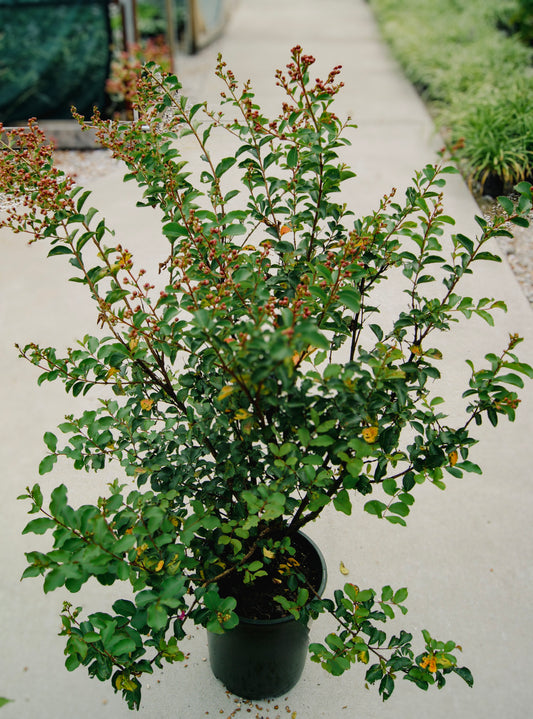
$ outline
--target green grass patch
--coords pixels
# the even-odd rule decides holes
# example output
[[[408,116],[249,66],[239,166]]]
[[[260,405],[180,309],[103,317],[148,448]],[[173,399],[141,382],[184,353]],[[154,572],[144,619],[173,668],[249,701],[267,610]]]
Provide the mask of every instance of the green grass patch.
[[[517,0],[416,0],[370,0],[382,32],[408,77],[428,103],[438,126],[470,181],[478,183],[485,192],[492,187],[499,192],[533,175],[533,50],[516,34],[504,31],[505,21],[515,8]]]

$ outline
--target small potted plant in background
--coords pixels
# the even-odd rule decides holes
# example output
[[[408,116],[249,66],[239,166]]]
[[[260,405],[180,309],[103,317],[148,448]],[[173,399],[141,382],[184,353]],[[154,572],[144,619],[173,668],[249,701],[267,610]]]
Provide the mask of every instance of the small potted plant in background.
[[[470,670],[458,665],[456,643],[434,639],[426,630],[417,649],[412,634],[395,626],[392,636],[382,627],[399,612],[405,614],[406,588],[367,589],[348,583],[323,596],[324,571],[319,554],[300,532],[330,507],[346,515],[360,509],[389,522],[404,526],[422,482],[444,487],[444,476],[480,471],[470,458],[473,425],[514,417],[523,375],[533,377],[533,370],[515,356],[518,335],[474,367],[464,389],[465,418],[449,425],[442,398],[431,391],[442,365],[438,339],[458,319],[480,316],[490,323],[501,302],[461,296],[460,282],[479,262],[498,260],[486,246],[510,221],[521,225],[531,205],[531,186],[522,182],[517,207],[503,198],[501,216],[489,222],[478,217],[479,235],[472,239],[460,233],[442,238],[455,221],[442,210],[442,185],[450,168],[440,161],[417,172],[403,199],[385,195],[375,212],[359,218],[337,199],[340,187],[354,174],[340,159],[348,125],[336,116],[331,105],[340,89],[338,66],[322,81],[308,78],[314,59],[295,46],[286,71],[276,73],[284,98],[279,116],[269,120],[256,103],[249,82],[241,86],[220,58],[216,71],[224,86],[221,112],[186,103],[176,78],[146,67],[137,89],[138,120],[131,123],[92,121],[101,142],[126,163],[128,176],[144,189],[144,206],[159,208],[168,248],[156,278],[148,278],[126,246],[117,241],[82,189],[56,168],[36,124],[12,134],[0,158],[0,189],[18,201],[0,223],[50,244],[49,256],[67,260],[95,303],[99,330],[86,334],[66,354],[32,343],[19,347],[20,354],[40,369],[39,382],[60,380],[73,396],[97,395],[100,401],[43,436],[48,450],[38,471],[45,475],[60,458],[77,470],[97,471],[114,461],[124,472],[94,504],[73,507],[62,484],[46,499],[38,483],[24,492],[34,516],[23,532],[52,533],[53,549],[29,552],[25,577],[43,576],[45,593],[62,586],[75,593],[93,576],[103,585],[124,582],[125,597],[90,615],[66,602],[62,614],[68,670],[84,665],[91,676],[110,681],[132,708],[140,706],[142,675],[184,657],[180,644],[190,623],[208,628],[214,674],[223,675],[218,652],[227,652],[244,627],[253,633],[263,623],[288,625],[306,652],[308,620],[326,612],[334,617],[336,629],[310,647],[311,658],[335,676],[357,662],[363,664],[365,678],[387,700],[400,676],[422,688],[443,686],[451,673],[472,684]],[[403,274],[395,319],[381,321],[377,298],[392,274]],[[254,662],[252,674],[275,672],[279,640],[269,656],[265,640],[260,655],[233,660],[241,667]],[[242,686],[243,677],[222,677],[227,686],[245,696],[268,696],[287,691],[286,686]],[[179,141],[192,135],[204,164],[201,173],[190,172]],[[218,158],[215,136],[229,132],[237,151]]]
[[[106,90],[110,103],[108,114],[118,118],[131,120],[133,116],[133,107],[137,93],[137,83],[144,64],[149,63],[155,63],[164,71],[170,71],[170,51],[165,42],[164,36],[160,35],[155,37],[150,37],[141,43],[132,44],[124,51],[116,52],[111,64],[109,77],[106,82]]]

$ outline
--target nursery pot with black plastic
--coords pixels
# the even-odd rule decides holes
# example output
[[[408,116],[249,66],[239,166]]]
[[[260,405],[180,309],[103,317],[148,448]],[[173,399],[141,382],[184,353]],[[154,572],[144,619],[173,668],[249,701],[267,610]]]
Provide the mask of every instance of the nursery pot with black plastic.
[[[233,693],[243,698],[257,700],[277,697],[287,692],[297,684],[303,672],[308,648],[309,624],[296,619],[290,614],[271,618],[260,618],[249,616],[241,616],[238,605],[239,625],[223,634],[208,633],[209,660],[214,675]],[[300,531],[293,542],[297,547],[296,559],[300,548],[304,550],[312,570],[314,590],[321,597],[326,585],[327,573],[324,558],[316,544]],[[252,614],[249,607],[246,614]]]

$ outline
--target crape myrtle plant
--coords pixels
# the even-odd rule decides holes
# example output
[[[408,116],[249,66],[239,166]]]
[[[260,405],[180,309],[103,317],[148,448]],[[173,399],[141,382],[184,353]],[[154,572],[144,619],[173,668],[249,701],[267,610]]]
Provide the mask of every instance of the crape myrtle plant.
[[[295,46],[288,68],[275,74],[284,98],[279,116],[269,120],[257,105],[249,82],[240,85],[220,57],[216,72],[223,84],[220,110],[187,102],[176,78],[147,65],[139,82],[136,107],[139,118],[129,123],[91,118],[101,143],[127,166],[126,180],[135,180],[144,191],[141,205],[158,209],[168,247],[156,277],[150,279],[88,201],[90,194],[53,166],[53,153],[35,122],[8,135],[0,160],[0,190],[14,199],[1,224],[50,245],[49,255],[69,261],[75,281],[85,285],[96,307],[97,328],[64,353],[32,343],[18,347],[21,356],[40,368],[39,382],[59,380],[73,396],[95,395],[91,407],[43,436],[48,451],[38,470],[45,475],[61,457],[78,470],[99,470],[115,462],[122,474],[94,504],[73,507],[62,483],[46,500],[38,484],[25,490],[33,517],[23,533],[53,534],[53,549],[29,552],[24,577],[44,576],[44,592],[63,587],[76,594],[92,576],[103,585],[126,582],[125,598],[85,617],[82,608],[65,602],[61,617],[68,671],[84,665],[91,676],[110,681],[132,708],[140,707],[142,675],[185,657],[180,645],[190,623],[221,633],[237,626],[236,598],[220,589],[221,581],[250,586],[270,576],[277,604],[301,622],[329,612],[337,629],[310,646],[311,658],[334,676],[362,662],[366,680],[387,700],[400,677],[422,688],[442,687],[451,673],[472,684],[471,671],[458,665],[455,642],[436,640],[424,629],[418,650],[408,630],[383,631],[385,623],[405,611],[406,588],[362,589],[349,582],[322,599],[306,579],[291,542],[295,534],[331,506],[347,516],[359,508],[392,524],[405,525],[419,485],[428,482],[443,490],[445,478],[481,471],[469,458],[476,424],[514,418],[523,375],[533,377],[533,370],[515,356],[518,335],[471,369],[463,391],[464,417],[450,426],[440,397],[432,393],[442,363],[437,341],[459,319],[478,316],[491,323],[502,302],[459,295],[461,279],[483,261],[499,261],[486,247],[495,235],[506,235],[509,222],[523,225],[531,204],[531,186],[522,182],[517,206],[503,197],[501,214],[489,222],[478,217],[479,235],[443,234],[455,221],[443,211],[442,188],[450,169],[442,159],[417,173],[401,201],[392,190],[372,213],[359,218],[338,200],[340,186],[355,175],[340,159],[348,123],[336,117],[331,106],[341,86],[336,66],[325,81],[310,79],[313,58]],[[393,272],[404,275],[394,319],[380,322],[378,291]],[[195,173],[179,150],[186,135],[196,141],[203,170]],[[236,149],[229,157],[217,157],[217,133],[229,133]]]

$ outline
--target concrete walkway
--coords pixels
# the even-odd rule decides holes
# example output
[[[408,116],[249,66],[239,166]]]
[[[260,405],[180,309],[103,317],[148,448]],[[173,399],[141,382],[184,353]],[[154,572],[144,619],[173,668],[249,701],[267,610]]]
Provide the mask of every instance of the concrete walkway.
[[[358,717],[366,719],[524,719],[532,715],[530,677],[532,621],[529,605],[533,586],[533,503],[528,452],[533,426],[531,385],[527,386],[516,424],[483,429],[473,459],[484,467],[485,475],[450,481],[446,493],[423,485],[406,530],[355,511],[353,517],[327,516],[308,530],[321,546],[328,562],[331,589],[346,581],[337,569],[341,560],[349,570],[348,580],[363,586],[408,586],[410,611],[402,625],[416,633],[424,627],[441,639],[453,638],[464,647],[464,662],[475,675],[473,690],[453,676],[444,690],[424,692],[401,680],[393,697],[383,705],[374,689],[365,690],[361,665],[339,678],[332,678],[310,661],[299,684],[286,699],[249,705],[227,695],[210,673],[202,631],[184,643],[190,655],[187,665],[171,666],[153,676],[145,688],[140,716],[150,719],[200,719],[205,716],[296,717],[303,719]],[[14,498],[39,479],[36,468],[45,451],[41,436],[77,409],[59,385],[36,386],[33,368],[18,360],[12,345],[32,340],[64,348],[94,326],[94,314],[81,287],[62,281],[69,276],[60,259],[46,262],[44,247],[26,247],[19,236],[0,233],[1,346],[0,351],[3,482],[0,603],[0,695],[16,700],[0,711],[2,719],[121,719],[132,715],[108,686],[89,679],[83,668],[70,675],[65,669],[58,614],[65,598],[89,611],[108,610],[121,589],[90,584],[76,597],[58,591],[43,596],[40,580],[18,581],[25,566],[23,552],[49,546],[47,537],[21,536],[26,507]],[[345,159],[358,172],[347,197],[356,211],[370,211],[393,186],[404,188],[414,170],[435,159],[435,151],[441,144],[423,105],[383,45],[365,0],[240,0],[225,34],[201,56],[211,68],[219,48],[239,79],[252,78],[258,100],[268,108],[275,108],[280,94],[274,83],[274,69],[288,63],[290,47],[299,44],[317,59],[317,75],[325,75],[333,65],[342,64],[345,88],[337,104],[337,114],[349,113],[359,126]],[[494,330],[476,321],[460,329],[454,343],[447,343],[444,361],[450,390],[466,375],[461,353],[471,346],[473,358],[504,345],[510,331],[526,336],[520,352],[525,361],[533,359],[533,315],[507,264],[482,266],[471,292],[504,298],[510,309]],[[152,213],[134,209],[135,189],[113,173],[95,183],[92,203],[103,211],[123,244],[154,266],[160,256],[161,239]],[[45,491],[64,480],[75,503],[94,500],[109,477],[78,476],[64,463],[40,481]],[[460,177],[451,177],[446,194],[447,211],[457,219],[457,231],[475,234],[474,214],[479,211]],[[193,86],[196,97],[216,99],[218,82],[199,73]],[[319,641],[329,629],[326,619],[313,626],[312,638]]]

